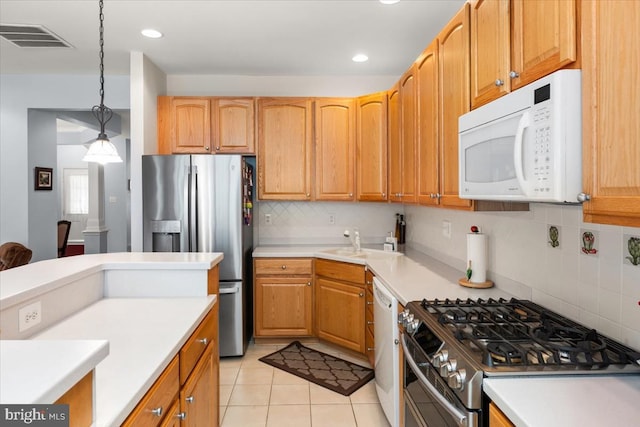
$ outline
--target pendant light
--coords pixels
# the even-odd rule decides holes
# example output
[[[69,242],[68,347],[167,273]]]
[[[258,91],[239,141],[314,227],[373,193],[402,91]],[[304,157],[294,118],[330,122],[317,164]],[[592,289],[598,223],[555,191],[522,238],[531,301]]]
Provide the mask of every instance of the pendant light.
[[[92,108],[92,112],[100,124],[100,132],[95,142],[91,144],[87,153],[84,157],[82,161],[95,162],[102,164],[111,163],[119,163],[123,161],[118,154],[116,148],[109,140],[105,132],[105,125],[111,119],[113,114],[112,110],[104,105],[104,66],[103,62],[104,56],[104,28],[103,23],[104,19],[103,10],[103,0],[99,0],[99,12],[100,26],[99,30],[100,40],[100,50],[99,54],[100,60],[100,105],[96,105]]]

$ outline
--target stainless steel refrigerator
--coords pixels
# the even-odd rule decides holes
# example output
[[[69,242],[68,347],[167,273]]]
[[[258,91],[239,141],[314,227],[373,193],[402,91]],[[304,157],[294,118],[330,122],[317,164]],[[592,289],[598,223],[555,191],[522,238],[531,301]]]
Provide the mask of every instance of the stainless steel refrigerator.
[[[253,168],[241,155],[144,155],[142,159],[143,189],[143,251],[166,252],[224,252],[224,258],[220,265],[219,326],[220,356],[243,356],[252,333],[253,318],[252,295],[252,260],[251,256],[253,240],[252,223],[253,189]]]

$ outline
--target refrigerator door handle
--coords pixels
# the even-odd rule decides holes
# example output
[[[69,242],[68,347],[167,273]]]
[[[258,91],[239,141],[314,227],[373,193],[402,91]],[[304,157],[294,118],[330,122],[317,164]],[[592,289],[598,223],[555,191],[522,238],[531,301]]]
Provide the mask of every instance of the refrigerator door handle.
[[[188,202],[189,206],[189,252],[198,252],[197,220],[197,190],[197,167],[194,165],[190,167],[189,180],[190,189]]]

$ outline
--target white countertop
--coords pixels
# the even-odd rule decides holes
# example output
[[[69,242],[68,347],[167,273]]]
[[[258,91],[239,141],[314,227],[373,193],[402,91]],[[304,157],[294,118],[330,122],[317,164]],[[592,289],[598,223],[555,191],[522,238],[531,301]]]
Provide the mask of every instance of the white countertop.
[[[40,340],[36,341],[24,340],[0,340],[0,401],[4,404],[48,404],[54,402],[88,373],[109,354],[109,345],[106,340],[60,341]],[[43,363],[43,355],[46,355],[46,363]],[[50,368],[55,365],[55,369]]]
[[[127,252],[123,253],[109,253],[73,256],[40,261],[0,272],[0,309],[20,303],[40,294],[50,291],[70,282],[104,270],[145,270],[149,269],[160,270],[166,269],[199,270],[208,270],[220,262],[223,257],[223,253],[174,253],[146,252],[136,253]]]
[[[49,354],[48,349],[73,340],[107,340],[109,344],[109,355],[95,367],[95,403],[96,415],[95,426],[119,426],[177,353],[216,301],[216,295],[197,298],[153,298],[103,299],[33,337],[31,342],[25,341],[26,346],[14,349],[13,358],[18,361],[36,342],[42,346],[40,356]],[[39,357],[29,362],[35,371],[45,371],[55,365],[51,359]],[[19,382],[11,385],[23,396],[20,403],[32,402],[38,398]],[[1,364],[3,380],[9,366],[3,360]],[[2,393],[1,401],[5,403],[6,394]]]
[[[640,426],[640,375],[600,376],[567,376],[512,378],[492,378],[484,380],[483,385],[485,392],[517,427],[543,427],[556,426],[575,427],[630,426]]]

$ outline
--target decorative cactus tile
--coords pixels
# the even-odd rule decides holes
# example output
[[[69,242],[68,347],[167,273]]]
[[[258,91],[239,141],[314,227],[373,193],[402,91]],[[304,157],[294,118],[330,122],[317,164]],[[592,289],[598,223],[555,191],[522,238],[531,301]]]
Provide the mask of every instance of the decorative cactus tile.
[[[560,246],[560,231],[561,227],[560,226],[552,225],[548,225],[547,228],[547,242],[550,247],[555,248],[559,248]]]
[[[624,258],[623,263],[632,265],[640,267],[640,236],[626,235],[626,233],[623,237],[623,243],[624,247],[623,250]]]
[[[598,238],[599,234],[598,231],[594,231],[585,229],[580,229],[580,247],[581,253],[588,255],[597,256],[599,243]]]

